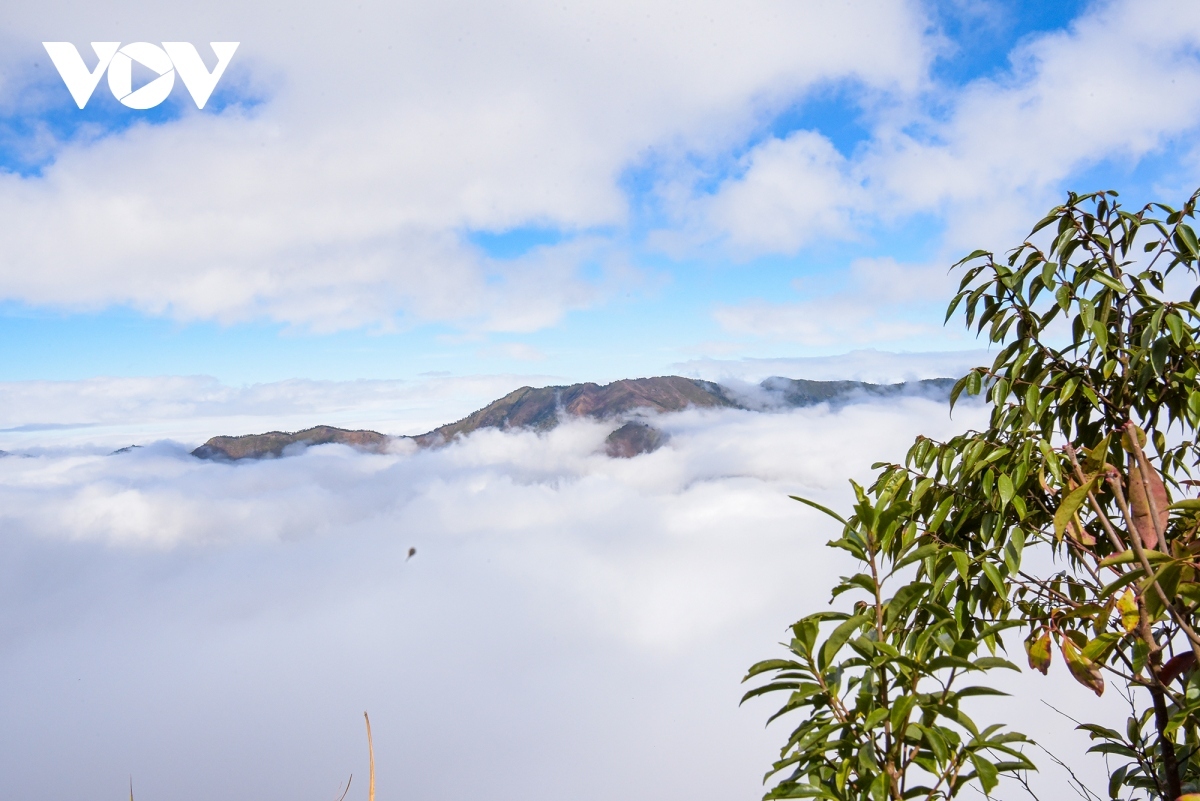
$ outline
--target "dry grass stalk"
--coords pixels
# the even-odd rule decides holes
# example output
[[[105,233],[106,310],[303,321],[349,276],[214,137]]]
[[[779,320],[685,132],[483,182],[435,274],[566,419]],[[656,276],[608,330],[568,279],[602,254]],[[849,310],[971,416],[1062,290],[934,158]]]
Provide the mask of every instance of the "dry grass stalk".
[[[375,801],[375,767],[373,751],[373,745],[369,717],[366,711],[364,711],[368,741],[369,755],[369,801]]]

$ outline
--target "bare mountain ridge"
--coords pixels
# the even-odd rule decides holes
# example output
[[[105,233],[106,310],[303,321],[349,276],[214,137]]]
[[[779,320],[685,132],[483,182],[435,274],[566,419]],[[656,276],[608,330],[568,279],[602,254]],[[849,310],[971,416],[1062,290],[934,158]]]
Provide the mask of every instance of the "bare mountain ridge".
[[[285,449],[294,446],[301,448],[313,445],[334,443],[348,445],[369,452],[384,452],[392,438],[377,432],[366,430],[348,430],[322,425],[296,432],[274,432],[236,436],[218,436],[211,438],[204,444],[192,451],[192,455],[207,459],[230,460],[277,457],[284,455]]]
[[[200,458],[234,461],[247,458],[273,458],[310,445],[337,443],[376,453],[385,452],[393,440],[412,439],[419,447],[438,447],[482,428],[550,430],[565,418],[581,417],[622,422],[605,440],[608,456],[627,458],[655,450],[667,441],[667,435],[644,420],[635,419],[646,413],[669,413],[691,408],[728,408],[760,411],[822,404],[843,405],[854,400],[911,393],[946,398],[953,379],[931,379],[909,384],[879,385],[853,381],[816,381],[771,377],[761,383],[754,394],[741,393],[717,383],[675,376],[620,380],[603,386],[592,383],[537,388],[522,387],[460,420],[414,437],[390,437],[379,432],[320,426],[291,433],[276,431],[253,435],[213,437],[191,453]]]
[[[634,411],[665,412],[680,411],[688,407],[707,408],[717,407],[742,408],[740,404],[716,383],[674,376],[622,380],[603,386],[591,383],[539,388],[523,387],[460,420],[414,438],[420,446],[431,446],[451,441],[455,436],[483,428],[526,428],[542,431],[555,427],[562,417],[589,417],[595,419],[611,419]]]

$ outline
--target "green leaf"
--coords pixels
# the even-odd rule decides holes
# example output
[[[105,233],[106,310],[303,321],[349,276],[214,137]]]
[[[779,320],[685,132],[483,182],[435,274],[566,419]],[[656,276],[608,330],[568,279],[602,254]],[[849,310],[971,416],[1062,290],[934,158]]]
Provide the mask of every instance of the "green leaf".
[[[867,620],[866,615],[857,615],[841,623],[831,634],[822,647],[818,659],[818,668],[824,670],[829,667],[833,659],[853,634],[860,629]]]
[[[1014,487],[1012,481],[1007,474],[1001,473],[998,479],[998,489],[1000,496],[1002,507],[1007,506],[1012,499],[1015,493]]]
[[[959,698],[983,696],[1011,697],[1009,693],[991,687],[981,686],[971,686],[959,690],[954,694]]]
[[[1127,287],[1123,286],[1120,282],[1101,271],[1098,271],[1090,277],[1116,292],[1124,294],[1127,291]]]
[[[1009,394],[1009,385],[1006,379],[1001,378],[994,385],[992,393],[992,400],[995,405],[999,405],[1003,403]]]
[[[1141,672],[1145,667],[1149,653],[1148,647],[1144,641],[1139,638],[1134,640],[1133,648],[1134,657],[1132,663],[1133,670],[1135,674]]]
[[[1182,244],[1190,256],[1194,259],[1200,254],[1200,248],[1198,248],[1196,235],[1189,225],[1180,223],[1176,230],[1178,239]]]
[[[1111,799],[1120,799],[1120,789],[1124,786],[1126,774],[1128,766],[1123,765],[1115,769],[1112,773],[1109,780],[1109,791]]]
[[[1128,549],[1120,553],[1104,558],[1100,563],[1100,567],[1108,567],[1134,563],[1138,563],[1138,558],[1132,549]],[[1160,551],[1149,549],[1143,549],[1147,559],[1152,565],[1160,563],[1172,561],[1172,557]]]
[[[798,496],[793,495],[788,498],[798,501],[822,512],[840,522],[845,526],[850,526],[847,521],[835,512],[824,506],[812,500]]]
[[[1094,305],[1088,300],[1084,299],[1080,299],[1079,303],[1080,313],[1080,318],[1083,324],[1084,330],[1091,329],[1094,318]]]
[[[895,564],[892,570],[893,573],[908,565],[934,555],[940,551],[942,547],[939,543],[931,543],[922,546],[907,554]]]
[[[1008,540],[1005,544],[1003,551],[1005,564],[1008,569],[1010,574],[1016,573],[1019,569],[1022,557],[1024,545],[1024,533],[1022,529],[1017,528],[1012,531]]]
[[[989,793],[998,785],[998,773],[997,769],[991,762],[977,754],[970,754],[970,760],[975,768],[985,793]]]
[[[944,323],[949,321],[950,318],[962,300],[965,297],[965,293],[960,293],[955,296],[949,305],[945,314]]]
[[[801,686],[800,682],[791,681],[789,682],[774,682],[753,689],[745,693],[739,702],[740,705],[753,698],[767,693],[785,690],[798,690]],[[811,684],[809,686],[820,690],[819,685]],[[806,696],[814,693],[809,692]]]
[[[947,741],[937,727],[921,725],[919,729],[924,736],[925,741],[935,758],[939,764],[946,764],[949,758],[949,750]]]
[[[1171,313],[1166,316],[1165,320],[1167,327],[1170,331],[1171,337],[1175,344],[1179,345],[1182,341],[1184,337],[1184,332],[1183,321],[1177,314]]]
[[[1121,735],[1115,730],[1095,724],[1089,724],[1086,723],[1077,725],[1077,730],[1088,731],[1093,735],[1091,739],[1104,738],[1115,740],[1121,739]]]
[[[1061,481],[1059,465],[1059,460],[1050,443],[1043,439],[1039,439],[1037,444],[1042,454],[1045,463],[1050,470],[1056,481]],[[1069,382],[1074,379],[1068,379],[1068,384]]]
[[[1087,450],[1083,465],[1084,472],[1088,474],[1097,474],[1103,471],[1107,463],[1112,435],[1111,433],[1107,435],[1098,443],[1091,448]]]
[[[1166,365],[1166,360],[1170,350],[1171,341],[1165,337],[1154,342],[1151,348],[1151,363],[1156,375],[1162,376]]]
[[[960,395],[966,387],[967,381],[969,376],[964,376],[957,381],[952,388],[949,398],[949,404],[951,409],[953,409]]]
[[[1140,586],[1143,593],[1144,601],[1147,613],[1151,620],[1157,620],[1166,609],[1158,592],[1153,590],[1153,586],[1156,582],[1169,599],[1173,600],[1176,594],[1177,586],[1181,576],[1181,565],[1172,562],[1157,568],[1153,575],[1143,579]]]
[[[997,595],[1004,597],[1006,593],[1004,586],[1003,580],[997,568],[990,562],[984,561],[980,563],[982,571],[995,589]]]
[[[1061,207],[1057,207],[1036,224],[1031,231],[1029,235],[1031,237],[1042,229],[1059,219]],[[974,257],[968,257],[968,260]]]
[[[748,680],[764,672],[801,669],[803,666],[796,662],[791,660],[775,659],[761,661],[752,666],[749,670],[747,674],[742,680],[743,683]]]
[[[1041,273],[1041,279],[1044,285],[1048,289],[1053,289],[1055,281],[1055,273],[1058,265],[1051,261],[1046,261],[1043,265]]]
[[[969,572],[970,560],[968,556],[965,552],[956,549],[950,553],[961,578],[965,582],[969,581]]]
[[[956,722],[968,731],[973,736],[978,736],[979,732],[978,728],[974,722],[968,715],[955,705],[941,705],[936,708],[940,714]]]
[[[907,695],[899,698],[892,703],[889,715],[889,720],[891,728],[894,733],[903,731],[902,726],[906,722],[908,715],[916,700],[915,696]]]
[[[1088,643],[1081,652],[1084,657],[1095,663],[1102,664],[1112,649],[1122,638],[1123,634],[1116,632],[1107,632],[1100,635]]]
[[[1055,538],[1061,540],[1067,526],[1072,520],[1087,497],[1088,493],[1094,490],[1099,484],[1101,478],[1097,477],[1070,491],[1060,504],[1054,515],[1053,522]]]
[[[1027,409],[1031,415],[1036,416],[1036,411],[1041,398],[1040,387],[1036,384],[1030,384],[1025,394],[1024,402]]]
[[[972,663],[975,667],[987,670],[998,668],[1009,669],[1020,673],[1019,667],[1008,660],[999,657],[985,656],[975,660]]]
[[[1059,306],[1064,312],[1069,310],[1071,294],[1069,286],[1063,284],[1055,293],[1056,300]]]
[[[953,506],[955,500],[953,496],[948,496],[938,507],[933,517],[928,524],[927,530],[932,533],[938,530],[947,517]]]

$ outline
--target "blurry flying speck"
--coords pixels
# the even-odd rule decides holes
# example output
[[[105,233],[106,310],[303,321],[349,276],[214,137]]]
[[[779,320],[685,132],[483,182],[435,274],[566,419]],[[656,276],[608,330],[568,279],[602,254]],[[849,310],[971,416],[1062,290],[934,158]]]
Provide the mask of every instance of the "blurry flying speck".
[[[412,558],[416,553],[416,547],[410,547],[406,558],[406,562]]]

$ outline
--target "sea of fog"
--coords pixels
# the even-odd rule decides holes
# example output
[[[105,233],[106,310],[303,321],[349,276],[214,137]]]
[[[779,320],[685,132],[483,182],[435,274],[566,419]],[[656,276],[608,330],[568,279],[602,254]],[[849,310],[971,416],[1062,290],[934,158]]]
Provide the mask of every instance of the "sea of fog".
[[[293,458],[231,464],[196,460],[188,451],[208,435],[242,430],[193,431],[204,412],[191,407],[130,429],[93,412],[78,389],[25,403],[42,424],[11,424],[0,440],[0,515],[0,796],[45,801],[127,797],[131,775],[138,801],[240,798],[335,800],[353,773],[348,799],[366,799],[367,753],[362,711],[372,715],[379,798],[439,801],[480,796],[499,801],[758,798],[763,774],[790,729],[787,720],[762,725],[782,698],[738,704],[747,665],[774,655],[796,616],[828,606],[831,582],[855,566],[823,544],[837,533],[826,518],[787,497],[802,494],[844,510],[851,478],[867,479],[873,461],[899,458],[917,433],[942,436],[983,423],[983,410],[912,397],[786,412],[690,411],[658,419],[672,440],[657,452],[622,461],[602,455],[607,426],[576,420],[547,433],[483,431],[442,450],[369,455],[338,446],[314,447]],[[1006,720],[1066,758],[1087,746],[1066,716],[1120,720],[1120,698],[1095,699],[1056,664],[1049,674],[1005,678],[1015,698],[975,702],[979,719]],[[98,405],[159,409],[167,389],[128,388]],[[1099,791],[1104,787],[1103,764],[1095,757],[1070,761]],[[1063,789],[1063,772],[1042,754],[1044,787]],[[326,386],[322,409],[332,413],[350,389]],[[115,446],[149,432],[166,436],[112,456]],[[279,420],[301,420],[305,408],[284,405]],[[255,412],[239,406],[226,424]]]

